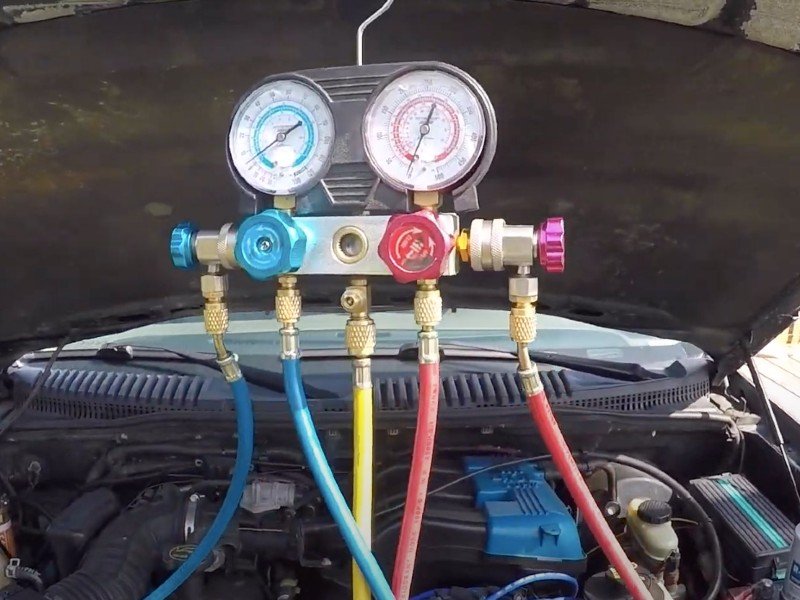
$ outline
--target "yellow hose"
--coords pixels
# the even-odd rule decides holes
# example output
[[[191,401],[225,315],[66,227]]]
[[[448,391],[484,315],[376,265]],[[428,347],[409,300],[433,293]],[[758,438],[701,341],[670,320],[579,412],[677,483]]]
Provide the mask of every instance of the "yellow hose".
[[[360,531],[368,547],[372,546],[371,541],[373,502],[373,400],[371,387],[353,387],[353,435],[354,457],[353,461],[354,477],[353,515]],[[371,600],[370,590],[357,564],[354,560],[352,565],[353,583],[353,600]]]

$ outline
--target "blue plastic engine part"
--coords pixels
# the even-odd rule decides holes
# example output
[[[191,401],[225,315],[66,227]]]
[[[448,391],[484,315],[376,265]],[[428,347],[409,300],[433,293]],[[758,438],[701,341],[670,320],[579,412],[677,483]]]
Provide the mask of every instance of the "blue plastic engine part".
[[[243,221],[238,229],[234,255],[238,265],[254,279],[262,281],[297,270],[302,264],[306,252],[307,240],[306,231],[294,221],[292,217],[281,211],[269,209],[258,214],[250,216]]]
[[[489,555],[547,561],[585,561],[585,556],[580,541],[577,527],[567,508],[546,480],[543,470],[533,464],[528,463],[490,470],[473,477],[476,507],[483,510],[487,520],[487,531],[485,552]],[[464,460],[467,474],[495,465],[502,460],[489,457],[469,457]]]
[[[171,233],[170,248],[171,259],[175,267],[182,269],[192,269],[197,263],[193,245],[193,240],[194,236],[197,232],[197,228],[192,224],[188,222],[184,222],[177,225]]]

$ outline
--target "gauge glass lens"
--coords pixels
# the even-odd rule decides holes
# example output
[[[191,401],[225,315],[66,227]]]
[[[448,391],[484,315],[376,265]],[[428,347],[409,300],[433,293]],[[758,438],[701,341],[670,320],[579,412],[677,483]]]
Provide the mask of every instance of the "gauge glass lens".
[[[252,92],[241,104],[234,115],[228,142],[233,166],[244,181],[258,191],[276,195],[288,195],[313,187],[324,175],[329,163],[335,136],[333,119],[329,106],[319,93],[301,82],[292,80],[281,80],[267,83]]]
[[[406,73],[388,84],[374,99],[367,111],[363,127],[365,148],[373,168],[388,184],[397,189],[418,191],[443,190],[455,185],[465,178],[479,159],[485,141],[486,127],[483,110],[480,101],[470,87],[458,77],[442,71],[426,70]]]

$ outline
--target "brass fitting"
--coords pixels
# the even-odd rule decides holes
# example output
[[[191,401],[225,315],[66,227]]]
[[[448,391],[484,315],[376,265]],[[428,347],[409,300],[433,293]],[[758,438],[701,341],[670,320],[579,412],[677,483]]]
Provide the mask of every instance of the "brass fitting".
[[[299,342],[299,332],[296,326],[301,314],[301,296],[297,284],[297,278],[293,276],[282,276],[278,278],[279,285],[276,292],[275,305],[276,319],[284,326],[280,329],[281,341],[281,359],[295,359],[300,357]]]
[[[273,207],[278,210],[283,210],[292,212],[296,207],[296,196],[292,195],[275,195],[273,201]]]
[[[414,205],[420,208],[435,210],[441,205],[442,197],[440,193],[435,191],[418,191],[413,193],[412,197],[412,201]]]
[[[295,325],[300,318],[302,305],[300,292],[297,286],[297,278],[294,276],[282,276],[278,278],[279,285],[276,293],[275,304],[276,320],[286,327]]]
[[[509,298],[512,304],[509,319],[509,330],[511,339],[518,344],[526,347],[536,338],[536,316],[535,305],[538,299],[538,280],[529,276],[529,267],[519,267],[518,275],[509,279]]]
[[[536,334],[536,312],[533,303],[516,303],[512,305],[509,316],[509,330],[511,339],[518,344],[523,344],[526,346],[535,340]]]
[[[206,330],[211,336],[221,336],[225,334],[228,328],[229,322],[229,313],[225,298],[228,289],[227,282],[227,275],[221,274],[217,272],[211,272],[201,277],[201,291],[205,301],[204,308],[204,322]]]
[[[217,354],[217,362],[226,380],[230,383],[241,378],[242,374],[236,358],[225,346],[223,339],[229,324],[229,312],[226,301],[226,297],[228,286],[227,275],[220,274],[218,265],[211,265],[208,274],[201,276],[201,290],[204,300],[204,327],[211,337]]]
[[[354,279],[341,296],[341,305],[350,315],[345,327],[345,340],[348,353],[355,358],[367,358],[373,354],[376,342],[376,334],[374,322],[368,313],[370,304],[370,295],[368,283],[365,279]]]
[[[414,316],[416,323],[421,327],[418,336],[418,361],[422,364],[436,363],[440,361],[439,351],[438,334],[435,329],[442,319],[442,299],[435,280],[419,280],[414,300]]]
[[[469,234],[468,230],[462,230],[456,238],[455,242],[455,246],[459,256],[462,262],[469,262],[470,258],[469,250],[470,246],[469,241]]]
[[[519,375],[523,389],[528,396],[537,393],[543,389],[538,370],[531,360],[528,350],[528,345],[536,338],[536,313],[535,306],[538,299],[538,280],[529,277],[529,266],[519,266],[517,276],[509,279],[509,298],[511,302],[511,307],[509,317],[509,331],[511,339],[517,344],[519,367]]]
[[[414,300],[414,317],[417,324],[425,331],[432,330],[435,326],[439,324],[442,318],[442,300],[441,295],[435,280],[420,280],[417,284],[417,288]]]

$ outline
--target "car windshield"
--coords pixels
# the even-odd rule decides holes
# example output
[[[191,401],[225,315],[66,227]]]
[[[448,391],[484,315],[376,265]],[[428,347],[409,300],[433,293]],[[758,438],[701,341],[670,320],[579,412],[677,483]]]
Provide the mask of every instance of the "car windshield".
[[[650,365],[703,354],[699,349],[681,342],[591,325],[560,317],[538,315],[537,340],[530,346],[533,350],[550,351],[566,355]],[[193,316],[132,329],[123,333],[94,338],[70,344],[67,348],[97,348],[111,344],[163,347],[182,352],[212,352],[213,348],[200,316]],[[508,337],[508,311],[484,309],[447,310],[437,328],[442,345],[451,344],[514,352],[515,346]],[[226,339],[230,348],[245,362],[254,363],[263,356],[275,356],[280,352],[279,325],[272,314],[254,313],[234,313]],[[304,350],[328,350],[339,352],[344,350],[344,327],[347,316],[340,312],[304,314],[301,323],[301,345]],[[418,329],[411,311],[377,310],[372,313],[377,329],[377,350],[395,350],[407,344],[415,343]]]

